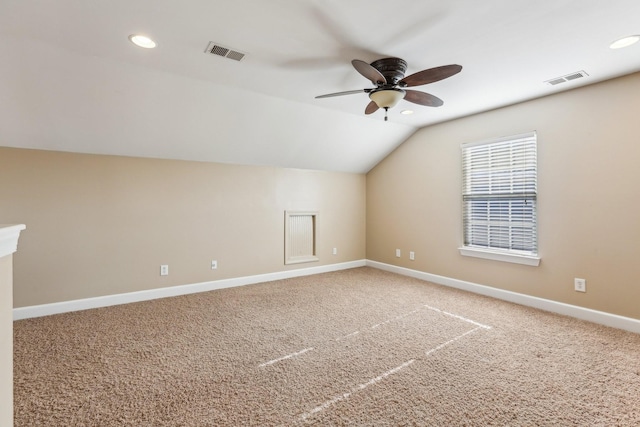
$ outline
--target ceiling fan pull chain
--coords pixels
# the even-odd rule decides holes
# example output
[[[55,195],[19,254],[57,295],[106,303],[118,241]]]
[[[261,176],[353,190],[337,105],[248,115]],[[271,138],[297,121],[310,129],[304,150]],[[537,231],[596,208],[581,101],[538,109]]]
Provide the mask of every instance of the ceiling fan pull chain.
[[[388,107],[384,107],[385,113],[384,121],[388,121],[387,112],[388,114]]]

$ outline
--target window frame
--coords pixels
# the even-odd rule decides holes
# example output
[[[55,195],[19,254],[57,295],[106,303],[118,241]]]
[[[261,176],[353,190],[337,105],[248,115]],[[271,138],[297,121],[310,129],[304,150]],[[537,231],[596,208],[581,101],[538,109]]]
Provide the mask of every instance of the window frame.
[[[532,132],[487,140],[461,144],[461,152],[463,233],[463,242],[459,249],[460,255],[534,266],[539,266],[540,259],[537,248],[537,169],[537,132]],[[508,153],[509,164],[507,168],[509,181],[508,191],[498,184],[493,184],[492,179],[496,174],[490,174],[492,177],[480,183],[488,185],[484,191],[476,190],[472,188],[476,182],[470,174],[475,165],[476,169],[480,163],[469,164],[466,155],[474,147],[486,147],[485,155],[489,156],[491,160],[484,160],[487,165],[481,165],[495,170],[497,161],[491,155],[489,145],[508,145],[508,149],[503,147],[501,153]],[[481,223],[478,219],[469,218],[474,214],[470,211],[473,200],[485,202],[487,214],[486,224],[487,228],[486,235],[480,233],[476,244],[470,241],[474,237],[469,235],[470,230]],[[506,220],[508,232],[504,231],[505,225],[499,233],[490,234],[491,222],[497,222],[491,219],[490,206],[500,202],[509,204],[508,214],[500,213],[500,221]],[[515,207],[522,210],[522,218],[528,218],[520,226],[520,232],[513,231],[517,228],[512,225],[517,222],[513,219]],[[517,158],[511,150],[524,142],[525,145],[533,143],[533,155],[530,146]],[[490,242],[495,239],[499,240],[505,237],[509,239],[509,244],[494,245]],[[523,242],[527,250],[514,249],[514,240]],[[522,209],[522,205],[517,206],[518,202],[529,203],[533,201],[532,209]],[[532,227],[531,233],[522,234],[522,228]],[[514,159],[518,165],[526,161],[526,168],[514,166]],[[487,244],[477,244],[482,237]],[[482,173],[482,169],[477,169],[476,174]],[[534,171],[525,171],[532,166]]]

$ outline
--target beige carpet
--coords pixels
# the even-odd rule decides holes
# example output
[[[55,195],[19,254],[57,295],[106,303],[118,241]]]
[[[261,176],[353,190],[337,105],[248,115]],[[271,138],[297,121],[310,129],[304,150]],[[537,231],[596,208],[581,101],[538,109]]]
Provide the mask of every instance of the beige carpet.
[[[33,319],[15,322],[15,426],[289,426],[304,425],[339,426],[640,426],[640,336],[368,268],[344,271],[186,296]]]

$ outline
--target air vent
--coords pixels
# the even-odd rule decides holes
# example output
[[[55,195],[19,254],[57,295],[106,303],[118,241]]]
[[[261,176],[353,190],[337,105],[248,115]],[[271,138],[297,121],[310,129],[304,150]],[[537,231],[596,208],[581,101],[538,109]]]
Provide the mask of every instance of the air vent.
[[[584,72],[577,72],[579,73],[572,74],[565,77],[565,79],[569,81],[572,80],[579,78],[581,78],[585,76],[586,75],[582,73]]]
[[[225,47],[224,47],[217,43],[213,42],[209,42],[209,43],[205,52],[208,53],[219,56],[238,61],[241,61],[245,56],[245,54],[241,52]]]
[[[558,78],[560,79],[554,79],[547,82],[547,83],[551,85],[556,85],[568,81],[563,78]]]
[[[556,85],[588,76],[588,74],[584,71],[579,71],[564,76],[545,81],[545,83],[549,84],[550,85]]]

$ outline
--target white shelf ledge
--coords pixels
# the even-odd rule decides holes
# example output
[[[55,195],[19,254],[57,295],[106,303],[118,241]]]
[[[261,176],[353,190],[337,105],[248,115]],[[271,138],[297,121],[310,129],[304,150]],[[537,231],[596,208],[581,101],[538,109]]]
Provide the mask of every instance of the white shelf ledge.
[[[17,251],[18,237],[19,239],[20,232],[26,228],[25,224],[11,225],[0,224],[0,258],[6,256],[10,255]]]

